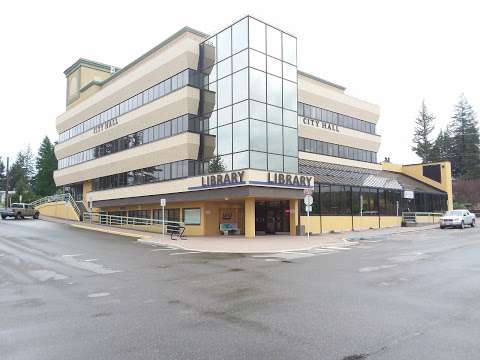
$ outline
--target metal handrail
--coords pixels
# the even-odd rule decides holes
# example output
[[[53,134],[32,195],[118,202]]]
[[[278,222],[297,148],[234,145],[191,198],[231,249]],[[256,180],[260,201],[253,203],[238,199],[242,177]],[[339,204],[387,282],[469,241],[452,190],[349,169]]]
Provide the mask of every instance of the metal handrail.
[[[83,212],[83,222],[87,223],[111,226],[116,227],[132,227],[136,229],[143,226],[145,231],[150,230],[156,230],[160,232],[163,232],[164,225],[162,219],[132,217],[116,215],[112,215],[90,212]],[[165,233],[169,234],[176,231],[180,227],[184,227],[184,222],[169,221],[165,221]],[[152,229],[152,227],[160,227],[157,229]]]
[[[419,217],[426,216],[431,216],[434,223],[435,221],[435,217],[439,217],[443,216],[443,213],[433,212],[402,212],[402,219],[404,222],[407,218],[409,221],[409,222],[413,220],[413,222],[417,223],[417,216],[421,216]]]
[[[47,196],[30,203],[31,206],[36,207],[46,203],[59,202],[69,202],[73,208],[77,215],[80,220],[81,214],[81,212],[77,204],[73,198],[70,193],[65,193],[63,194],[58,194],[50,196]]]
[[[443,216],[443,213],[433,212],[402,212],[402,216]]]

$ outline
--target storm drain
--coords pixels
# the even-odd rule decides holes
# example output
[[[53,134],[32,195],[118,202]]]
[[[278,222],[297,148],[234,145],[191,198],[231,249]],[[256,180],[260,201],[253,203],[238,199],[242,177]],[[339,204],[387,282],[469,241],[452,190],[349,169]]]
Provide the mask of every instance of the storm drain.
[[[342,359],[343,360],[359,360],[366,359],[368,356],[368,354],[356,354],[348,356],[347,356]]]

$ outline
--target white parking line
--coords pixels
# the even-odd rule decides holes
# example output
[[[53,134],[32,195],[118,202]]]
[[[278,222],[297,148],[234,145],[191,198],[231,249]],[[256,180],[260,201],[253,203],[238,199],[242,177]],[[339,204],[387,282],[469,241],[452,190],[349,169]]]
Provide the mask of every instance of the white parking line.
[[[329,246],[325,247],[321,247],[321,249],[326,249],[341,250],[349,250],[352,248],[346,247],[342,247],[332,246]]]
[[[183,252],[171,253],[168,255],[178,255],[193,254],[200,253],[197,251],[186,251],[188,252]]]
[[[82,261],[90,262],[99,260],[96,258],[95,258],[93,259],[87,259]]]

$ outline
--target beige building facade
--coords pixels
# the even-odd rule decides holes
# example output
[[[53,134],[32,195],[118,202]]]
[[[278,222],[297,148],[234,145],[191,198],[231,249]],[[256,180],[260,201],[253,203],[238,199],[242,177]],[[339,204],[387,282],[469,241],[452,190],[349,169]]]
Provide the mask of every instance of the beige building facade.
[[[449,164],[424,164],[405,167],[379,163],[377,155],[381,140],[375,129],[380,116],[380,107],[346,94],[345,88],[297,69],[297,39],[292,35],[248,15],[212,36],[186,27],[123,68],[108,65],[81,58],[65,71],[67,83],[66,109],[55,121],[60,140],[54,149],[60,165],[54,176],[57,185],[65,187],[87,211],[138,217],[157,218],[161,217],[160,200],[167,199],[167,220],[184,222],[188,235],[218,235],[224,227],[248,238],[265,234],[298,234],[304,230],[306,209],[302,199],[305,192],[313,192],[311,233],[398,225],[401,211],[442,211],[451,205],[451,178]]]

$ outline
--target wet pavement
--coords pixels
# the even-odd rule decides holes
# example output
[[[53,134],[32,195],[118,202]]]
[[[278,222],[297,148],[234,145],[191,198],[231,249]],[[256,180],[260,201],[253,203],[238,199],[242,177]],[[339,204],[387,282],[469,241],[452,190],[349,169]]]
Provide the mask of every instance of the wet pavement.
[[[476,359],[480,350],[480,311],[477,304],[480,294],[480,229],[439,229],[360,240],[355,246],[324,246],[305,251],[282,252],[275,254],[212,254],[137,243],[135,239],[77,229],[64,224],[30,220],[0,222],[0,351],[2,359],[359,359]]]

